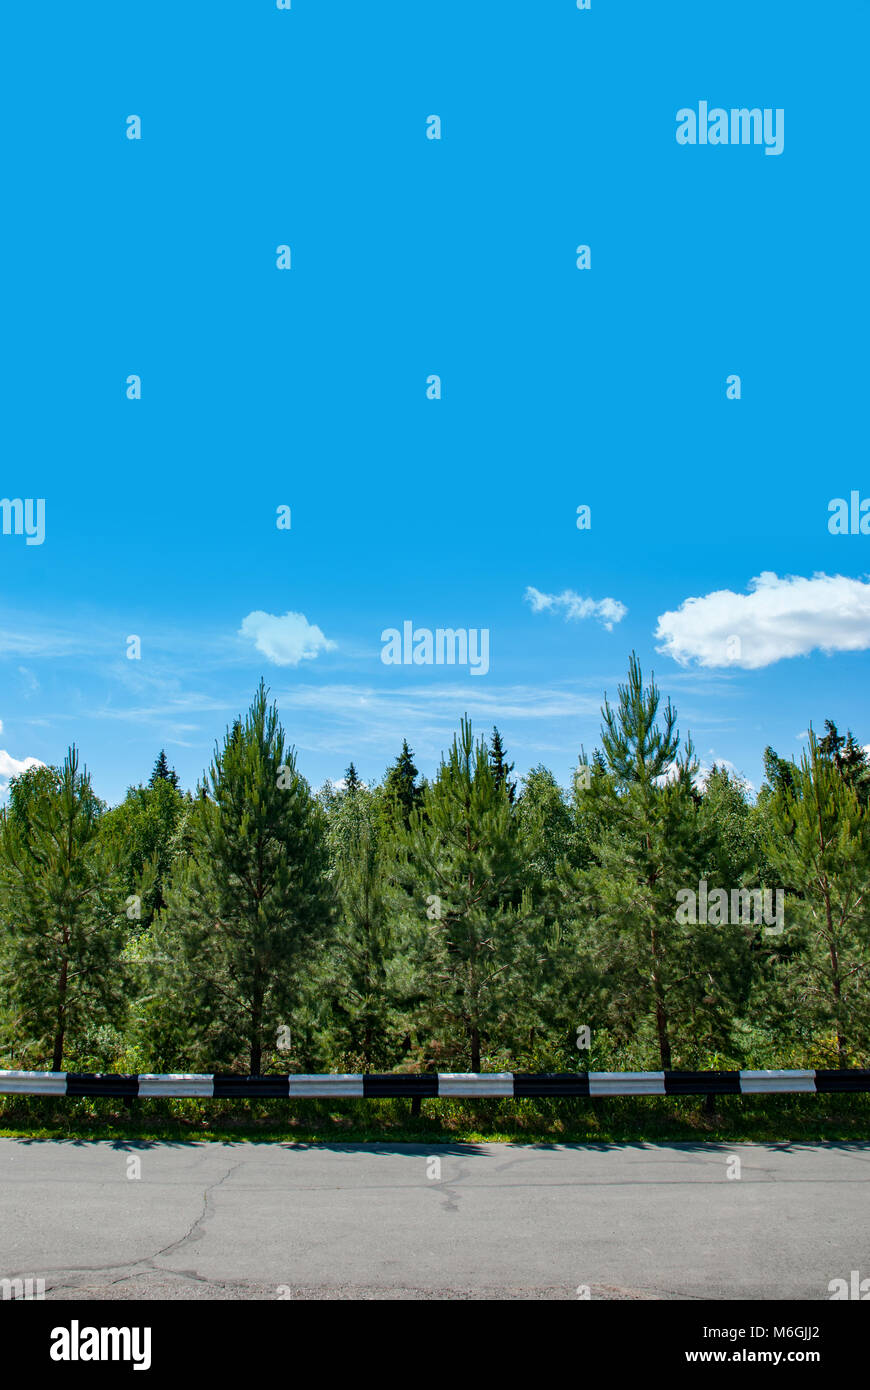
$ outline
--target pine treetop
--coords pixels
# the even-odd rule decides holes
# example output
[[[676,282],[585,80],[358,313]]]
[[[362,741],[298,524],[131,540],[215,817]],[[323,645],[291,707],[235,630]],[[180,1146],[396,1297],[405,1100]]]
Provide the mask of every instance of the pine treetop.
[[[170,768],[164,749],[162,749],[155,763],[148,785],[153,788],[159,778],[169,782],[177,790],[179,779],[174,769]]]
[[[493,727],[490,751],[490,761],[496,786],[505,788],[510,802],[514,802],[516,790],[516,782],[508,779],[514,768],[514,763],[507,762],[506,753],[501,735],[497,727]]]
[[[421,803],[422,790],[417,781],[418,770],[413,760],[413,752],[404,738],[401,752],[394,763],[387,771],[384,786],[387,803],[393,806],[407,827],[411,814]]]

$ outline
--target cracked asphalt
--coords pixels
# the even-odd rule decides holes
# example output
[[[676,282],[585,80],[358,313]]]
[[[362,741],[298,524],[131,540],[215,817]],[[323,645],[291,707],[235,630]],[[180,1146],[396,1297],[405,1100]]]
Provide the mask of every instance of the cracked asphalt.
[[[870,1275],[870,1224],[867,1219],[870,1144],[535,1146],[457,1144],[452,1146],[378,1145],[191,1144],[0,1139],[0,1278],[45,1278],[46,1298],[317,1299],[701,1299],[829,1299],[828,1283],[857,1269]]]

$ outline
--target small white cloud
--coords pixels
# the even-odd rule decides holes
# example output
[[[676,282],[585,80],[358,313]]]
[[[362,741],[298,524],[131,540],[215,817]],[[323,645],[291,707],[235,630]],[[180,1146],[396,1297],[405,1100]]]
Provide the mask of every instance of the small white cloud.
[[[695,784],[702,790],[706,788],[714,763],[718,768],[727,770],[732,779],[736,779],[747,792],[754,795],[757,790],[752,782],[741,773],[733,762],[725,758],[714,756],[712,764],[708,764],[705,759],[701,761],[701,765],[695,779]]]
[[[335,650],[336,643],[327,639],[319,627],[309,623],[303,614],[290,612],[282,616],[272,615],[259,610],[249,613],[243,621],[238,634],[254,641],[256,649],[270,661],[279,666],[297,666],[302,661],[316,658],[321,652]]]
[[[347,782],[346,778],[334,779],[328,779],[328,783],[336,794],[344,793],[347,789]],[[368,791],[369,785],[364,779],[359,779],[359,786]]]
[[[29,757],[20,760],[14,758],[4,750],[0,750],[0,778],[5,779],[17,776],[31,768],[46,765],[38,759]]]
[[[38,767],[46,765],[38,759],[31,757],[20,759],[15,759],[6,750],[0,750],[0,794],[4,794],[8,790],[9,780],[33,767]]]
[[[779,578],[775,573],[765,572],[750,581],[748,594],[724,590],[686,599],[677,610],[660,615],[655,636],[662,643],[657,649],[684,665],[694,662],[703,667],[733,666],[756,670],[788,657],[806,655],[817,649],[827,653],[870,649],[870,582],[818,573],[811,578],[795,576]]]
[[[569,589],[558,595],[545,594],[533,587],[528,585],[524,597],[534,612],[563,610],[566,621],[595,618],[609,631],[624,618],[628,610],[621,602],[610,597],[599,600],[583,597]]]

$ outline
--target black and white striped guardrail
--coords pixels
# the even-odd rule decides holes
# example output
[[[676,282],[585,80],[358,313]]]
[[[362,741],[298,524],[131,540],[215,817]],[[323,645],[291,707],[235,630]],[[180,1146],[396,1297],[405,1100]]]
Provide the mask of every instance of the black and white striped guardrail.
[[[279,1098],[496,1097],[623,1096],[627,1095],[676,1096],[709,1094],[738,1095],[765,1093],[837,1093],[870,1091],[870,1069],[833,1070],[777,1070],[608,1072],[531,1074],[511,1073],[270,1074],[251,1076],[236,1074],[137,1074],[0,1071],[0,1094],[135,1097]]]

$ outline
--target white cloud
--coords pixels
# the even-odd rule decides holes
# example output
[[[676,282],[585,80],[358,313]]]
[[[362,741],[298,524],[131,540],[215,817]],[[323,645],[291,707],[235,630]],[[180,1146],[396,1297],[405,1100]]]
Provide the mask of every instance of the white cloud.
[[[14,758],[4,750],[0,750],[0,778],[5,779],[19,775],[30,768],[45,765],[38,759],[30,757],[19,760]]]
[[[731,777],[741,783],[745,790],[752,795],[757,791],[755,785],[740,772],[735,764],[731,761],[715,754],[710,750],[713,755],[713,764],[708,763],[706,759],[702,759],[700,767],[695,779],[696,786],[705,789],[714,765],[727,771]]]
[[[37,621],[26,619],[27,631],[0,629],[0,654],[8,656],[43,657],[63,657],[87,652],[88,634],[83,631],[74,634],[70,632],[40,628]],[[93,655],[93,640],[88,654]]]
[[[309,623],[303,614],[290,612],[282,616],[272,615],[262,611],[253,611],[244,618],[239,634],[254,641],[256,649],[274,664],[284,666],[298,666],[302,660],[317,658],[319,653],[336,649],[336,643],[327,639],[319,627]]]
[[[382,688],[362,685],[317,685],[307,682],[275,683],[271,690],[283,719],[293,729],[293,742],[300,754],[314,752],[334,756],[346,768],[351,751],[359,766],[394,759],[397,730],[408,738],[421,768],[450,746],[461,716],[465,711],[473,721],[475,734],[485,735],[497,723],[514,752],[537,747],[536,736],[546,729],[552,746],[554,731],[546,721],[565,721],[565,745],[574,755],[588,723],[591,731],[585,740],[588,747],[599,722],[603,677],[596,675],[560,686],[500,686],[480,691],[478,681],[450,682]]]
[[[655,635],[662,644],[657,649],[684,665],[694,661],[703,667],[732,666],[757,670],[788,657],[805,655],[816,649],[826,652],[867,650],[870,646],[870,582],[817,573],[811,578],[792,576],[780,578],[770,571],[751,579],[748,593],[739,594],[727,589],[684,600],[679,609],[660,615]]]
[[[468,684],[452,684],[392,687],[387,690],[355,685],[294,685],[286,690],[276,689],[275,697],[280,709],[309,710],[323,719],[331,717],[347,720],[356,727],[374,727],[383,719],[385,729],[393,733],[404,722],[445,720],[450,728],[464,710],[474,720],[495,723],[499,718],[531,720],[596,716],[600,713],[600,695],[581,692],[567,684],[563,687],[514,686],[492,687],[482,692]]]
[[[33,767],[45,766],[40,760],[32,757],[27,757],[23,759],[15,759],[6,750],[0,750],[0,794],[4,794],[8,789],[9,779],[19,775]]]
[[[565,621],[595,618],[609,631],[624,618],[628,610],[620,601],[609,597],[599,600],[583,597],[571,590],[565,590],[562,594],[552,595],[543,593],[528,585],[524,597],[534,612],[564,610]]]
[[[333,791],[337,794],[344,792],[347,788],[347,779],[343,777],[338,779],[327,778],[327,780]],[[362,779],[359,779],[359,785],[364,789],[368,789],[368,783]]]

